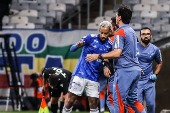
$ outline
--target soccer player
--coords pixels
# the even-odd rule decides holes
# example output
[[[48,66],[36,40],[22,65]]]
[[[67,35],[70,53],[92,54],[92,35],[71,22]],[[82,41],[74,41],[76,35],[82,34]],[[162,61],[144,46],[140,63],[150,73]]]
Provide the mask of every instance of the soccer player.
[[[86,91],[86,95],[88,96],[90,111],[90,113],[99,113],[98,106],[97,102],[99,97],[99,77],[102,73],[103,71],[102,60],[97,60],[93,62],[89,62],[85,61],[85,57],[89,54],[96,53],[105,53],[109,51],[111,51],[112,45],[112,41],[107,38],[109,37],[111,30],[111,26],[110,22],[106,21],[104,21],[100,23],[100,25],[99,30],[100,34],[90,34],[84,37],[78,42],[69,49],[72,51],[74,51],[81,47],[83,47],[83,49],[80,57],[78,62],[72,75],[72,79],[70,83],[69,90],[69,94],[68,99],[64,106],[63,111],[63,113],[71,113],[74,102],[77,98],[79,96],[81,96],[84,90]]]
[[[155,113],[155,82],[157,78],[157,76],[161,69],[162,65],[162,60],[161,53],[158,47],[157,47],[151,43],[150,42],[151,37],[152,39],[151,29],[147,27],[145,27],[141,29],[139,38],[140,36],[141,41],[137,43],[138,52],[137,53],[138,58],[141,68],[144,73],[141,76],[138,83],[138,98],[141,103],[143,103],[143,100],[145,96],[147,111],[147,113]],[[152,68],[153,64],[153,60],[155,60],[157,62],[156,71],[155,69],[154,74]]]
[[[125,105],[128,105],[133,108],[133,110],[137,113],[146,113],[146,112],[142,104],[138,101],[137,96],[137,86],[139,78],[141,73],[141,69],[139,66],[139,64],[137,56],[137,39],[135,31],[131,28],[129,24],[132,16],[132,12],[127,6],[121,5],[118,9],[116,15],[116,23],[119,27],[114,37],[113,51],[103,54],[91,54],[87,56],[86,57],[86,61],[90,62],[101,59],[113,59],[113,64],[115,71],[114,75],[113,90],[113,101],[112,103],[114,107],[112,112],[117,113],[124,113],[125,111]],[[110,75],[107,76],[110,77]]]
[[[73,74],[69,71],[65,69],[61,68],[54,67],[56,68],[46,68],[42,71],[44,79],[44,81],[46,81],[49,85],[51,88],[51,109],[52,113],[57,113],[58,106],[57,102],[58,104],[58,99],[60,96],[62,92],[65,99],[65,101],[66,101],[68,94],[68,89],[71,77],[71,74]],[[59,106],[62,107],[63,109],[63,106]],[[61,110],[60,112],[63,110],[59,109]]]

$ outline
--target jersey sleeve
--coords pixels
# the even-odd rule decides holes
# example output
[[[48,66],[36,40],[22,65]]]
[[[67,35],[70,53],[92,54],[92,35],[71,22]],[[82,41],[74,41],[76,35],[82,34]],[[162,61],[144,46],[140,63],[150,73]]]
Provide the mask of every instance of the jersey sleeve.
[[[114,49],[123,49],[124,45],[125,39],[124,37],[120,35],[116,35],[114,38],[113,50]]]
[[[90,33],[89,35],[85,36],[79,40],[76,44],[77,46],[78,42],[83,41],[85,41],[84,45],[86,45],[90,44],[92,37]]]
[[[76,44],[72,45],[72,47],[70,49],[71,52],[75,51],[79,48],[77,48],[77,44],[81,41],[85,41],[84,45],[86,45],[90,44],[91,35],[90,34],[86,36],[85,36],[79,40]]]
[[[124,29],[122,29],[118,30],[115,34],[114,39],[114,43],[112,47],[114,49],[123,49],[126,37],[125,34]]]
[[[158,64],[159,63],[162,61],[162,57],[160,49],[157,48],[155,56],[155,60]]]
[[[93,38],[92,34],[88,34],[90,35],[85,36],[80,40],[85,41],[84,45],[89,45],[91,42],[92,36]]]

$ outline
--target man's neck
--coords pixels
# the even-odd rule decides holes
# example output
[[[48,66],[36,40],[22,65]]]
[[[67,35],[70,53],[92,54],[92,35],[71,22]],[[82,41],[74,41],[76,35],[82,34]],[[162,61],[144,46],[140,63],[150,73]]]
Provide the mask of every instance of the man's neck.
[[[149,44],[150,43],[146,44],[141,41],[141,45],[144,45],[142,46],[147,47]]]
[[[120,27],[125,24],[123,22],[119,22],[119,25],[118,26]]]

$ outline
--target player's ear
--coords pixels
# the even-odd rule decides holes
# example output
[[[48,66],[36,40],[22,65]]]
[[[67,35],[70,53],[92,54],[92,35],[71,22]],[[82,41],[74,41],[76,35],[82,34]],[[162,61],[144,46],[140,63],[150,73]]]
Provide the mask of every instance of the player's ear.
[[[121,16],[118,16],[118,19],[119,21],[123,19],[122,18]]]

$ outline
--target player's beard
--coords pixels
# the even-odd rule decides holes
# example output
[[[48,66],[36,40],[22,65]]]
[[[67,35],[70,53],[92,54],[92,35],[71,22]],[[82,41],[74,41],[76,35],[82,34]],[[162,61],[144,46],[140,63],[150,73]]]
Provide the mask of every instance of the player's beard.
[[[143,39],[141,37],[141,41],[145,44],[148,45],[150,43],[150,39],[146,37]],[[147,38],[149,40],[144,40]]]
[[[106,42],[108,40],[104,37],[101,38],[102,42]]]

